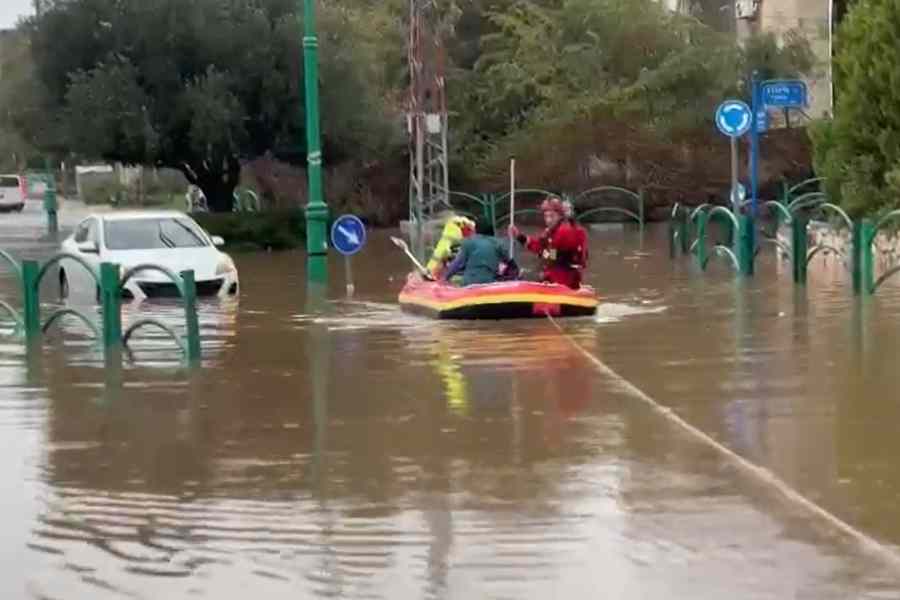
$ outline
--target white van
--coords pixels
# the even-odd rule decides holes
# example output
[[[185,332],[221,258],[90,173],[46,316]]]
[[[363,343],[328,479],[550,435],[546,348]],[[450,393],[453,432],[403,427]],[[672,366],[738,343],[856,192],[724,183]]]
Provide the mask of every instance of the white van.
[[[21,212],[25,203],[26,191],[26,187],[24,178],[17,175],[0,175],[0,211],[6,212],[15,210]]]

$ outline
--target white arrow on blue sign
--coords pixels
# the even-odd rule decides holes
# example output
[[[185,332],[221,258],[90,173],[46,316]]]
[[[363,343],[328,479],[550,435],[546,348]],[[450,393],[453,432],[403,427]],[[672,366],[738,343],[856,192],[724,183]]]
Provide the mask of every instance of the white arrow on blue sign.
[[[365,226],[359,218],[353,215],[342,215],[335,220],[331,229],[331,238],[332,244],[337,251],[346,256],[350,256],[360,251],[366,242],[366,231]]]
[[[726,100],[720,104],[716,112],[715,119],[718,129],[727,136],[732,137],[740,137],[749,131],[751,124],[752,112],[748,105],[744,102],[739,100]]]

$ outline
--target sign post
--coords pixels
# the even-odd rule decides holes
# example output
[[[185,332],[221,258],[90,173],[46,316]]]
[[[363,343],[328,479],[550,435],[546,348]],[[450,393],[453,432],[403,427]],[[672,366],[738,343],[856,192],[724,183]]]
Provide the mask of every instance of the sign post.
[[[366,242],[366,228],[362,221],[354,215],[342,215],[335,220],[331,229],[331,240],[334,248],[345,257],[345,268],[347,291],[348,298],[354,294],[351,260],[351,256],[360,251]]]
[[[715,119],[719,131],[730,138],[731,144],[731,197],[733,212],[737,215],[740,209],[738,174],[738,152],[737,139],[747,133],[751,126],[751,111],[747,104],[738,100],[726,100],[720,104],[716,112]]]
[[[751,80],[751,102],[753,113],[753,120],[750,133],[750,173],[751,195],[751,213],[755,218],[757,205],[758,189],[759,136],[760,132],[764,132],[767,126],[767,114],[764,106],[760,101],[760,86],[758,72],[754,70]]]
[[[753,71],[751,85],[751,94],[754,118],[751,133],[751,154],[750,167],[752,214],[756,216],[758,192],[759,134],[764,133],[768,127],[768,117],[767,108],[772,107],[786,109],[808,107],[808,91],[806,83],[801,80],[768,80],[764,82],[759,81],[758,71]]]

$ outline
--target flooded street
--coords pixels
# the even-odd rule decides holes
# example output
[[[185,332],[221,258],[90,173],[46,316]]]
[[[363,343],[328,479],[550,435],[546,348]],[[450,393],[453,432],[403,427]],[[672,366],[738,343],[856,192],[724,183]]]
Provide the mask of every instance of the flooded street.
[[[41,354],[28,357],[21,341],[0,340],[0,468],[3,474],[0,599],[255,598],[525,599],[574,598],[808,599],[900,598],[900,571],[890,557],[900,555],[900,392],[900,284],[889,284],[865,302],[854,299],[848,281],[813,263],[807,289],[792,285],[789,267],[764,250],[752,280],[740,282],[716,259],[703,275],[686,258],[670,261],[664,225],[646,231],[593,230],[589,281],[604,297],[596,318],[559,320],[560,332],[550,321],[438,322],[401,313],[395,300],[410,266],[383,231],[372,232],[367,248],[353,260],[356,294],[346,299],[343,260],[333,254],[327,303],[306,295],[303,253],[235,254],[243,288],[239,300],[200,303],[203,369],[187,371],[170,340],[142,332],[134,342],[135,360],[120,371],[108,370],[83,325],[68,320],[47,335]],[[874,552],[660,414],[639,398],[635,388],[723,446],[770,472],[815,504],[879,544]],[[0,215],[0,247],[20,258],[48,258],[56,248],[43,234],[43,214],[31,206],[26,214]],[[151,315],[181,326],[178,303],[125,305],[124,322]],[[22,301],[11,276],[3,273],[0,297],[19,307]],[[73,204],[60,213],[64,235],[86,212]],[[57,301],[50,281],[43,299]]]

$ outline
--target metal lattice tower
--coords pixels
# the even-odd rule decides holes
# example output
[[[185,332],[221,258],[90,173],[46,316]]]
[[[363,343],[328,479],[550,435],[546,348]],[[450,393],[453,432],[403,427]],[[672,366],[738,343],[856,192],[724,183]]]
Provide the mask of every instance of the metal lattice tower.
[[[410,94],[407,120],[410,148],[409,206],[410,236],[414,253],[423,261],[431,242],[427,229],[439,212],[449,207],[448,195],[449,185],[447,140],[448,115],[445,88],[445,51],[438,31],[437,0],[410,0],[410,13],[408,55],[410,74]]]

